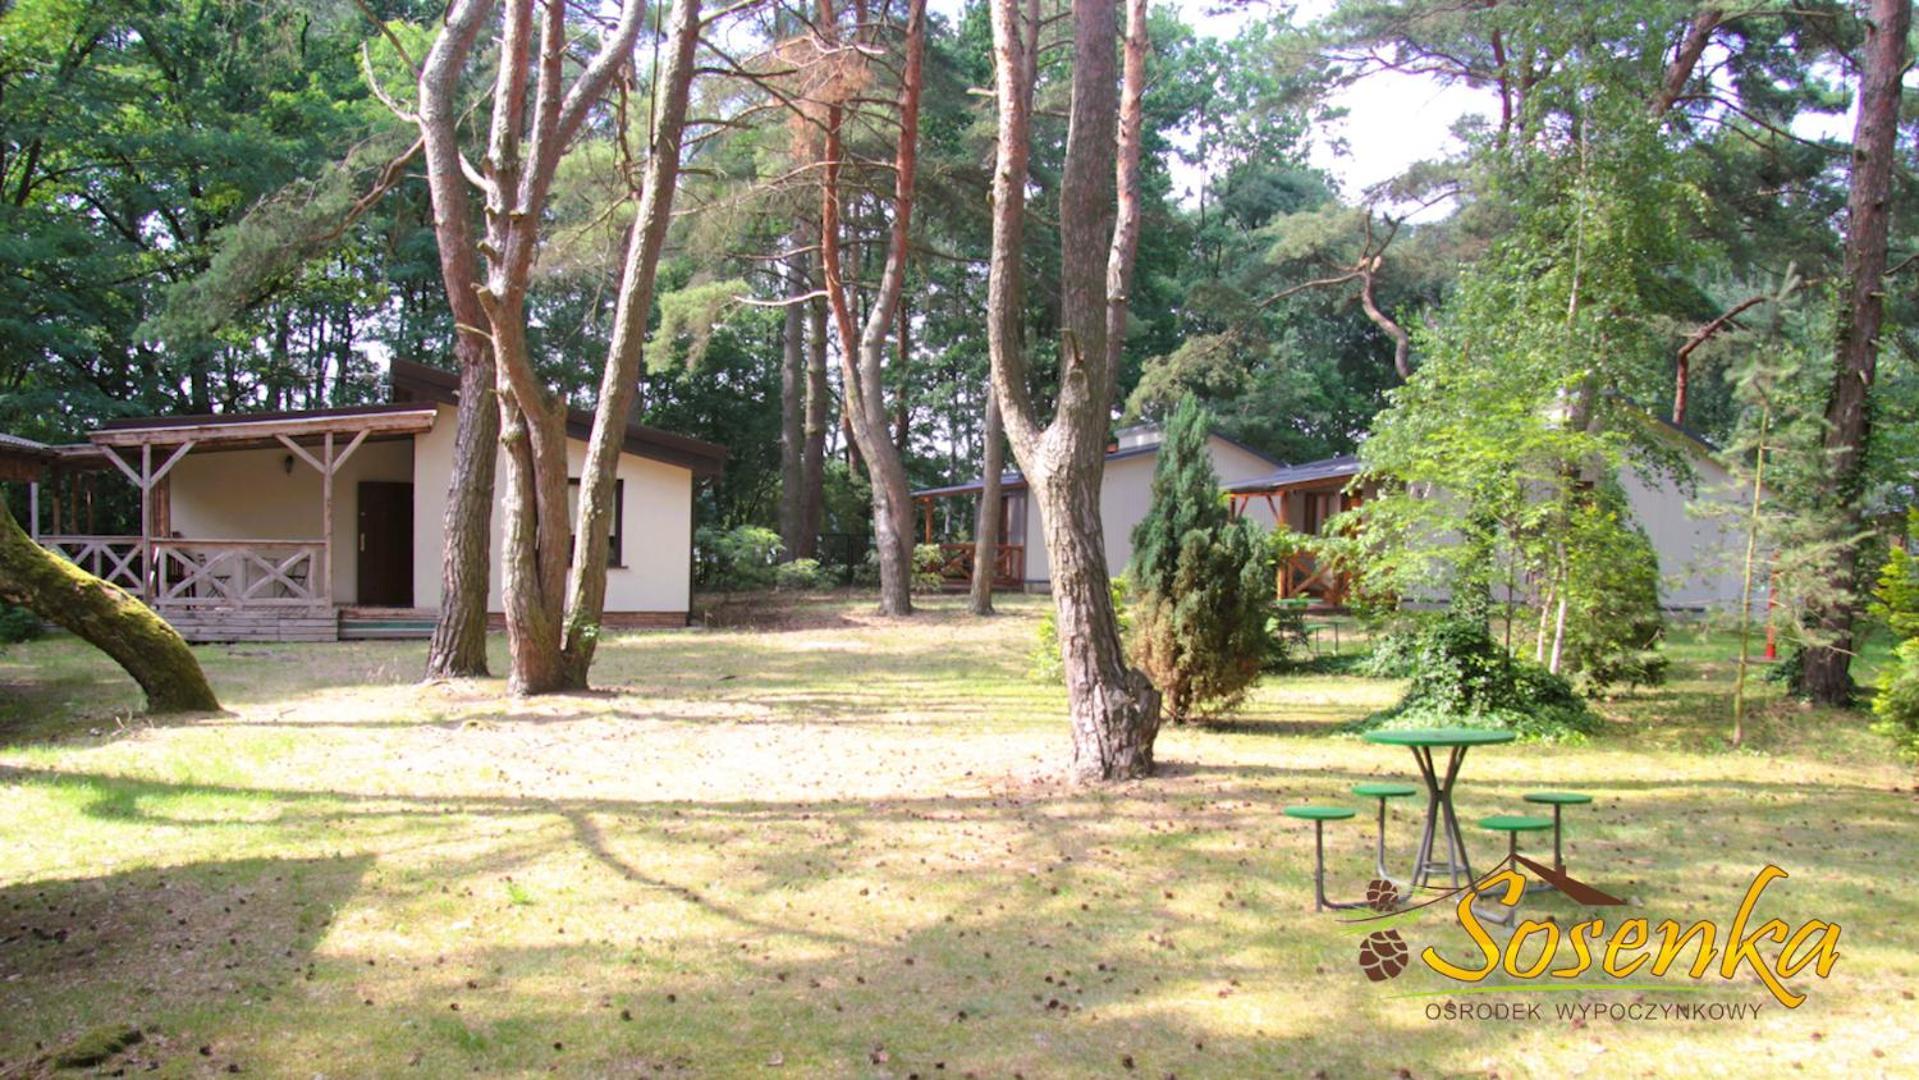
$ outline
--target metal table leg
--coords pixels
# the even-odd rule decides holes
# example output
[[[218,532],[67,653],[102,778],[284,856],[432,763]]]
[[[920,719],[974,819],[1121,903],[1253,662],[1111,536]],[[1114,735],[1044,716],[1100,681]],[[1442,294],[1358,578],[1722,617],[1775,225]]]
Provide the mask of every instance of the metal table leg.
[[[1470,861],[1452,802],[1452,792],[1467,749],[1462,745],[1452,747],[1444,777],[1440,776],[1430,747],[1413,747],[1415,759],[1429,792],[1427,818],[1409,882],[1412,887],[1431,888],[1434,877],[1442,871],[1453,889],[1474,881]],[[1440,861],[1433,858],[1435,833],[1442,829],[1448,852],[1447,860]]]

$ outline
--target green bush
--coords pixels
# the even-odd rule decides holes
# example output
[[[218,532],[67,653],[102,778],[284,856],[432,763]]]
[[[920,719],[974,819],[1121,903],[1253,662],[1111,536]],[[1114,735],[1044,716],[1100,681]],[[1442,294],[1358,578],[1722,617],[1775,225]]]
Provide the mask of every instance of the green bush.
[[[804,558],[778,564],[775,570],[775,588],[785,591],[804,591],[828,588],[832,584],[831,577],[816,559]]]
[[[0,603],[0,644],[23,642],[33,640],[41,636],[42,625],[38,617],[25,609]]]
[[[1895,654],[1895,662],[1884,670],[1879,677],[1878,692],[1873,703],[1873,711],[1877,719],[1873,727],[1875,731],[1892,739],[1900,756],[1919,761],[1919,636],[1900,643]]]
[[[1919,761],[1919,563],[1905,550],[1895,547],[1888,552],[1888,557],[1879,575],[1871,613],[1883,620],[1899,640],[1892,662],[1880,675],[1872,710],[1877,718],[1874,730],[1891,738],[1900,756]],[[1908,532],[1919,531],[1919,510],[1909,512]],[[1803,655],[1795,652],[1795,658],[1803,664]]]
[[[916,593],[932,593],[940,591],[944,584],[940,569],[942,561],[938,544],[916,544],[913,550],[913,571],[911,590]],[[881,580],[879,553],[876,547],[868,552],[853,574],[853,584],[867,588],[876,588]]]
[[[1160,691],[1168,718],[1176,723],[1236,707],[1270,661],[1275,647],[1270,543],[1248,519],[1234,519],[1227,509],[1207,448],[1211,419],[1190,395],[1181,401],[1167,425],[1155,465],[1150,508],[1132,533],[1134,555],[1128,572],[1135,589],[1134,625],[1130,640],[1132,659]]]
[[[1390,618],[1378,622],[1372,628],[1369,649],[1364,658],[1356,664],[1357,674],[1377,678],[1405,678],[1414,674],[1422,635],[1445,613],[1431,612],[1397,612]]]
[[[756,526],[744,525],[726,531],[709,526],[696,530],[695,545],[699,584],[706,588],[722,591],[732,591],[768,588],[775,584],[778,574],[778,561],[783,549],[780,537],[772,530]]]
[[[1510,657],[1481,622],[1464,616],[1448,615],[1431,621],[1419,635],[1413,653],[1412,682],[1399,704],[1351,724],[1349,730],[1463,727],[1513,731],[1523,738],[1551,741],[1580,741],[1598,730],[1598,719],[1568,681],[1531,662]]]
[[[1600,484],[1572,516],[1571,564],[1566,585],[1569,608],[1560,666],[1588,694],[1596,695],[1616,685],[1649,686],[1663,684],[1669,663],[1661,651],[1665,634],[1664,618],[1659,599],[1659,569],[1656,551],[1644,529],[1633,522],[1623,490],[1615,483]]]
[[[913,591],[920,593],[939,592],[945,583],[941,573],[942,559],[939,544],[917,544],[913,552],[913,560],[914,570],[912,584]]]

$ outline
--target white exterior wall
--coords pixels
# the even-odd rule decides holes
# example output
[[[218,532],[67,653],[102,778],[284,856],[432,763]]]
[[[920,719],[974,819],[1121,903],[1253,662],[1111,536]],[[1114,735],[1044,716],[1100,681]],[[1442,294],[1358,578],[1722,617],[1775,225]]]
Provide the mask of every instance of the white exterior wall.
[[[1683,489],[1668,476],[1659,474],[1650,482],[1631,469],[1621,470],[1620,481],[1635,520],[1645,529],[1657,556],[1660,571],[1662,604],[1669,608],[1706,608],[1738,610],[1743,580],[1744,538],[1740,513],[1701,514],[1693,504],[1719,503],[1740,509],[1748,497],[1720,465],[1700,453],[1690,458],[1697,482],[1696,496]],[[1755,603],[1764,605],[1765,581],[1756,582]]]
[[[692,471],[630,454],[622,454],[616,474],[624,482],[623,517],[623,566],[609,568],[605,601],[606,612],[683,612],[689,610],[691,586]],[[445,497],[451,473],[457,411],[451,406],[441,405],[434,428],[416,438],[415,467],[414,598],[418,606],[438,608],[440,600]],[[495,513],[492,528],[489,611],[501,611],[501,518]],[[568,439],[569,476],[580,476],[586,452],[584,440]],[[502,460],[497,473],[503,478],[506,471]]]
[[[192,449],[169,471],[171,530],[186,539],[321,540],[322,483],[318,471],[295,456],[290,474],[285,463],[292,454],[283,447],[230,451]],[[356,548],[358,504],[357,485],[362,480],[406,482],[412,478],[413,443],[409,438],[375,442],[369,437],[335,473],[333,499],[333,602],[354,604],[358,590]],[[335,454],[342,452],[351,438],[335,435]]]
[[[1101,493],[1101,515],[1104,534],[1104,546],[1109,572],[1116,576],[1123,573],[1132,555],[1131,533],[1145,515],[1151,503],[1151,483],[1157,460],[1157,454],[1141,454],[1105,462]],[[1277,467],[1273,462],[1223,439],[1211,437],[1208,446],[1222,486],[1270,473]],[[1051,580],[1041,517],[1028,494],[1025,515],[1025,581],[1033,585],[1043,585]],[[1262,524],[1271,525],[1271,515],[1261,507],[1257,513]]]

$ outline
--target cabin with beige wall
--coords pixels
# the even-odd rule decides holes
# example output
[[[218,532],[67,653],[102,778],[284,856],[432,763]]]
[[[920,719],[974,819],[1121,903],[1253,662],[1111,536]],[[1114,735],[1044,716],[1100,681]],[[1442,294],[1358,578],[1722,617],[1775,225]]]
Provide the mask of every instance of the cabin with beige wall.
[[[122,474],[140,493],[141,533],[137,536],[91,536],[59,526],[40,535],[37,485],[32,526],[42,544],[144,599],[192,640],[330,640],[342,636],[426,636],[440,607],[445,506],[452,472],[459,382],[453,374],[395,361],[391,403],[287,413],[154,418],[111,422],[77,447],[58,448],[61,463],[100,474]],[[604,608],[607,627],[684,626],[691,603],[695,484],[720,472],[726,455],[722,447],[640,425],[630,425],[616,468],[616,510]],[[569,475],[579,478],[592,416],[575,412],[567,416]],[[501,519],[495,502],[488,611],[501,611]]]

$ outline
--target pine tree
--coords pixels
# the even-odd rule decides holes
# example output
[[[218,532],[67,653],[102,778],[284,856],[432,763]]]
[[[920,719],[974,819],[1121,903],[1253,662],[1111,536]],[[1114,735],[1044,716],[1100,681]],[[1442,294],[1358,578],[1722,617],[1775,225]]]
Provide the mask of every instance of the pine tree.
[[[1264,548],[1252,522],[1233,519],[1225,506],[1208,451],[1209,416],[1190,395],[1179,404],[1164,433],[1153,482],[1151,507],[1133,533],[1134,554],[1130,572],[1136,597],[1133,658],[1160,689],[1170,717],[1180,723],[1200,712],[1214,712],[1235,706],[1259,674],[1267,651],[1266,635],[1272,600],[1271,578],[1265,563]]]

